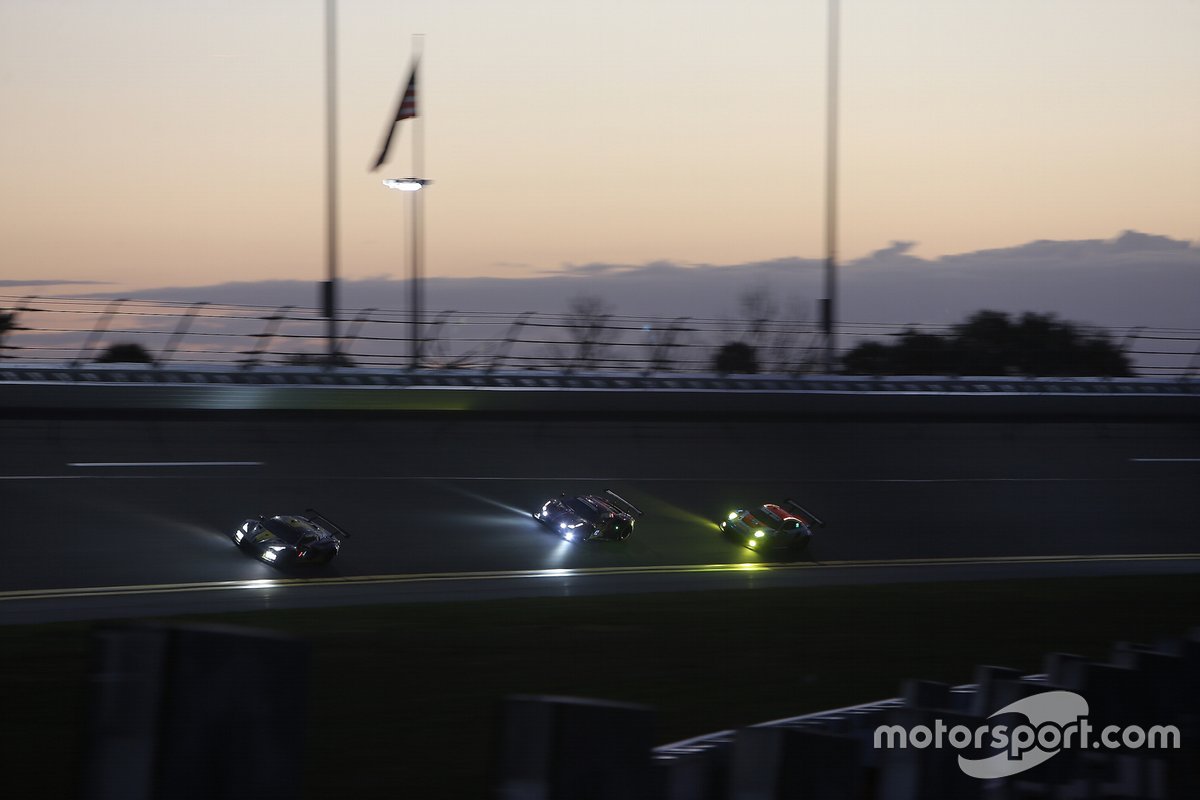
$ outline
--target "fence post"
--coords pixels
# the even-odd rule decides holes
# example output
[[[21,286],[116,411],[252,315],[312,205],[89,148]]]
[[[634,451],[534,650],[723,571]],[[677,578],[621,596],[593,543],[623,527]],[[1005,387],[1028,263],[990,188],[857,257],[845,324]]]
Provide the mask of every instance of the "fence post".
[[[369,315],[379,309],[373,307],[361,310],[352,322],[351,326],[342,338],[345,347],[339,351],[339,355],[345,355],[348,360],[351,347],[359,335],[366,322],[369,322]],[[331,362],[328,366],[333,368],[334,364]]]
[[[99,318],[86,339],[77,358],[71,362],[70,366],[74,367],[79,366],[93,346],[94,340],[105,333],[111,319],[121,304],[127,302],[127,297],[111,301]]]
[[[190,327],[192,321],[199,308],[208,304],[205,300],[191,305],[181,318],[175,330],[164,349],[161,357],[155,361],[155,367],[160,368],[167,363],[175,351],[179,343]]]
[[[670,351],[675,345],[676,336],[681,332],[681,325],[688,321],[691,317],[678,317],[664,330],[659,333],[652,348],[650,362],[643,374],[648,376],[657,370],[670,371]]]
[[[432,355],[441,356],[445,356],[446,352],[439,347],[442,328],[446,326],[449,316],[458,312],[455,310],[443,310],[438,314],[433,323],[422,332],[422,353],[426,353],[426,343],[428,342],[431,350],[437,349],[438,353],[427,353],[427,358]],[[450,359],[446,359],[447,363]]]
[[[526,311],[519,314],[517,318],[510,324],[504,338],[498,345],[489,365],[485,370],[486,374],[491,374],[507,356],[509,350],[513,344],[519,342],[518,335],[528,320],[535,312]]]
[[[257,366],[259,362],[259,357],[263,354],[275,335],[282,322],[286,317],[284,312],[291,310],[294,306],[286,305],[281,307],[272,315],[265,318],[266,324],[262,333],[258,334],[259,343],[254,349],[247,353],[248,358],[243,360],[243,368],[247,369]]]

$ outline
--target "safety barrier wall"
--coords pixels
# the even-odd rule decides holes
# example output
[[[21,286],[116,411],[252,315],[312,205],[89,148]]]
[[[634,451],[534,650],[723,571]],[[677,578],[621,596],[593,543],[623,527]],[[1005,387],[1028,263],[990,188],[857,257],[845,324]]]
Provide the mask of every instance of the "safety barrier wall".
[[[1200,414],[1200,380],[1126,379],[1025,379],[986,377],[938,378],[929,377],[784,376],[646,375],[634,373],[589,373],[432,371],[296,368],[244,370],[221,368],[168,370],[139,365],[93,365],[78,367],[0,365],[0,410],[102,410],[111,409],[309,411],[426,411],[626,413],[756,413],[834,415],[1024,416],[1028,415],[1190,417]]]

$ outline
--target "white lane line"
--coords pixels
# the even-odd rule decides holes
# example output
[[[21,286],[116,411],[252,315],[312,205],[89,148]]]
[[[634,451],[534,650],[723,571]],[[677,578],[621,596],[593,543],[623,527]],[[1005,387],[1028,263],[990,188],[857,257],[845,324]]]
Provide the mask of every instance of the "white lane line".
[[[1143,463],[1152,462],[1200,462],[1200,458],[1131,458],[1130,461]]]
[[[429,476],[413,475],[340,475],[336,476],[321,476],[323,480],[384,481],[522,482],[564,483],[570,482],[615,483],[663,483],[667,482],[743,484],[748,483],[771,484],[779,482],[777,476],[725,478],[721,477],[579,476],[561,475],[539,476],[473,476],[433,475]],[[1094,477],[963,477],[959,478],[816,478],[803,480],[805,484],[854,483],[972,483],[1128,481],[1134,479],[1126,478]]]
[[[163,461],[159,462],[69,462],[66,466],[83,468],[102,467],[161,467],[204,466],[262,466],[265,462],[259,461]]]
[[[8,475],[6,476],[0,476],[0,480],[75,480],[86,479],[93,476],[81,475]]]
[[[291,587],[333,585],[340,586],[494,580],[568,578],[609,575],[654,575],[727,572],[785,572],[834,569],[939,567],[961,566],[1091,563],[1186,562],[1200,561],[1200,553],[1151,553],[1147,554],[1117,554],[922,558],[786,563],[745,562],[741,563],[575,568],[524,569],[491,571],[393,574],[303,578],[258,579],[179,583],[0,591],[0,602],[41,599],[158,594],[226,590],[281,589]]]

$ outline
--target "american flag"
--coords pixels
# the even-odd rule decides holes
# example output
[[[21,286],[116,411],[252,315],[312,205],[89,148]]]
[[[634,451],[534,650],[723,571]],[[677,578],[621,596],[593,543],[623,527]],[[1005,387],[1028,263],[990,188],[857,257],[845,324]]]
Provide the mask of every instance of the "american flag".
[[[390,124],[384,141],[378,157],[371,171],[377,170],[383,164],[387,157],[389,148],[398,123],[404,119],[417,117],[417,64],[414,63],[409,79],[402,94],[394,117]]]

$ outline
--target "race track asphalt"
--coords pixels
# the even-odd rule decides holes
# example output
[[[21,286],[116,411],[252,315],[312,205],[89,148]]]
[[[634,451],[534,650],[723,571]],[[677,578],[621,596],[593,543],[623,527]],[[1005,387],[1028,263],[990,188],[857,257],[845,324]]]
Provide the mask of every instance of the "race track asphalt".
[[[341,581],[356,588],[332,602],[402,599],[419,582],[421,599],[584,590],[583,583],[612,582],[611,591],[644,591],[678,585],[680,574],[716,576],[713,581],[814,580],[819,570],[838,571],[848,583],[911,568],[911,579],[923,580],[1022,565],[1055,563],[1068,556],[1085,572],[1115,556],[1178,554],[1176,569],[1198,570],[1195,491],[1200,485],[1200,426],[1184,423],[768,421],[505,419],[469,417],[212,417],[193,419],[0,420],[0,501],[7,537],[0,568],[0,621],[158,613],[209,606],[255,608],[282,603],[287,592],[325,586]],[[315,506],[353,534],[335,563],[319,573],[285,573],[239,553],[228,537],[241,520],[253,515],[300,512]],[[729,509],[792,497],[828,520],[806,555],[780,569],[754,571],[777,560],[721,538],[714,525]],[[528,514],[553,494],[600,492],[615,489],[646,511],[627,543],[568,544],[539,526]],[[530,575],[555,579],[536,590],[528,588]],[[1125,571],[1140,559],[1114,560]]]

